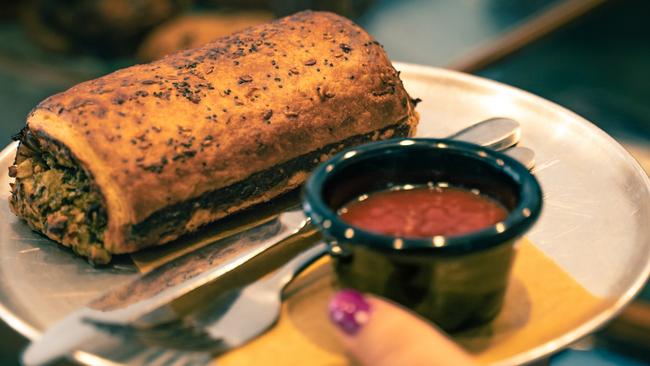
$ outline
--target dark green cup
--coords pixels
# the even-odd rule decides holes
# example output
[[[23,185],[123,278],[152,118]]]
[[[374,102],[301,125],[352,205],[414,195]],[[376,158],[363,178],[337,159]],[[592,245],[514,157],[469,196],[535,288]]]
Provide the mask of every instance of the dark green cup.
[[[451,140],[431,139],[396,139],[360,146],[341,152],[317,168],[307,181],[303,193],[303,206],[306,213],[320,230],[329,246],[336,275],[340,286],[383,296],[407,307],[432,321],[446,331],[455,331],[482,324],[494,318],[501,309],[516,248],[515,243],[536,221],[542,209],[542,194],[538,181],[524,166],[506,155],[475,145]],[[505,220],[482,230],[464,235],[426,238],[395,237],[366,231],[350,225],[340,219],[336,211],[359,196],[395,186],[428,184],[443,183],[469,189],[477,189],[500,202],[510,212]]]

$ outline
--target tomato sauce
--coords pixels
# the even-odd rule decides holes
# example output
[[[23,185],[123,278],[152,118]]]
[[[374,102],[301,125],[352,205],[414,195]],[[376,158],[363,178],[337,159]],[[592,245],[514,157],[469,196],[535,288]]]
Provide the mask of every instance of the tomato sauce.
[[[500,203],[489,197],[465,189],[453,187],[436,187],[432,188],[426,186],[407,189],[382,191],[362,196],[358,199],[350,203],[339,211],[340,217],[347,223],[368,231],[394,236],[423,238],[441,235],[445,236],[466,234],[483,229],[505,219],[507,215],[507,211]]]

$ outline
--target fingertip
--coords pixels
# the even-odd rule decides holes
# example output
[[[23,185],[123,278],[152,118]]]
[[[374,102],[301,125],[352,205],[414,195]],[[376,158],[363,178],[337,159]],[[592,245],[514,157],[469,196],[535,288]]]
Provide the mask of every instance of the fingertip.
[[[349,289],[345,289],[336,293],[331,299],[328,307],[330,320],[339,329],[348,335],[355,335],[368,321],[371,315],[372,307],[370,303],[363,294],[355,290]]]
[[[339,332],[342,345],[351,356],[364,365],[385,366],[398,364],[421,365],[474,365],[474,360],[452,341],[430,323],[410,311],[388,301],[350,289],[345,289],[338,292],[331,298],[328,309],[330,319]]]

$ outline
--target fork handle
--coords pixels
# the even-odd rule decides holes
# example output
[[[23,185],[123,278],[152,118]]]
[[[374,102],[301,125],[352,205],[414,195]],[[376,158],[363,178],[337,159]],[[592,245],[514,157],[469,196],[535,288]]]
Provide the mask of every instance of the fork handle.
[[[320,241],[319,243],[299,254],[277,270],[267,279],[263,280],[266,283],[273,286],[278,290],[283,290],[294,278],[311,264],[322,257],[324,255],[328,253],[327,245]]]
[[[520,124],[513,119],[501,117],[495,117],[479,122],[446,137],[448,139],[452,139],[471,143],[499,151],[506,149],[518,143],[520,138],[521,132]]]

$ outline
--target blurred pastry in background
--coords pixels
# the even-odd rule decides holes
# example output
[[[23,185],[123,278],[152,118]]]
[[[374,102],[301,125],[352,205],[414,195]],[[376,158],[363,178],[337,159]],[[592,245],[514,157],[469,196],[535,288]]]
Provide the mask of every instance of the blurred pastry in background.
[[[359,17],[375,0],[29,0],[22,2],[14,2],[0,10],[0,17],[11,18],[18,12],[22,24],[30,38],[43,49],[60,53],[85,53],[108,59],[115,57],[137,57],[140,61],[148,62],[179,50],[196,47],[247,27],[266,22],[272,19],[308,9],[329,11],[352,18]]]
[[[60,52],[83,51],[105,56],[125,55],[134,51],[147,32],[164,21],[177,14],[190,5],[191,0],[32,0],[22,8],[22,21],[29,34],[38,44],[47,49]]]
[[[267,22],[274,18],[271,12],[260,11],[220,12],[202,13],[182,15],[163,24],[152,31],[144,40],[138,50],[137,55],[138,59],[143,62],[148,62],[183,49],[195,48],[224,36],[251,26]]]

